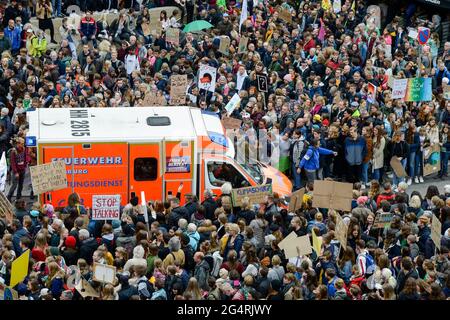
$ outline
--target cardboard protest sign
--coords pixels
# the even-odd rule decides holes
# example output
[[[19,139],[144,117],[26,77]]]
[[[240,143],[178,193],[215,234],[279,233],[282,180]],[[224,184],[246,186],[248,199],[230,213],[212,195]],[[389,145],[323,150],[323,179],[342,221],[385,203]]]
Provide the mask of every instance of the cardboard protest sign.
[[[292,193],[289,203],[288,211],[290,212],[294,212],[302,207],[304,192],[305,194],[305,189],[303,188],[300,189]]]
[[[67,183],[66,168],[65,164],[63,160],[60,160],[40,165],[32,166],[31,165],[30,170],[31,178],[34,194],[40,194],[54,190],[57,190],[67,188]]]
[[[281,241],[278,245],[284,252],[287,259],[294,257],[311,254],[312,250],[311,244],[308,235],[297,237],[296,233],[293,230],[286,238]]]
[[[245,53],[247,51],[247,47],[249,38],[245,37],[246,36],[241,36],[238,47],[238,54],[243,53]]]
[[[24,280],[24,279],[28,274],[29,266],[30,250],[28,249],[12,262],[11,271],[10,286],[13,287]]]
[[[335,231],[335,235],[336,239],[340,242],[341,246],[346,250],[347,240],[347,231],[348,227],[343,220],[339,213],[336,212],[336,219],[337,221]]]
[[[263,92],[268,92],[268,79],[266,75],[256,75],[257,79],[258,91]]]
[[[312,230],[312,234],[313,248],[318,256],[319,256],[321,252],[322,238],[322,237],[317,236],[314,230]]]
[[[405,97],[408,83],[408,79],[395,79],[393,80],[392,99],[402,99]]]
[[[93,195],[92,200],[92,220],[120,220],[120,209],[121,195]]]
[[[342,182],[316,180],[314,183],[314,187],[313,206],[320,208],[331,208],[336,210],[351,211],[351,204],[353,197],[353,185],[350,183],[340,183]]]
[[[187,75],[172,75],[170,79],[171,83],[170,84],[170,103],[171,105],[175,105],[182,106],[186,104],[186,89],[188,85],[187,79]]]
[[[94,263],[93,270],[93,280],[105,283],[109,283],[113,284],[115,282],[116,272],[116,268],[115,266],[105,265],[107,264]]]
[[[405,101],[417,101],[415,102],[424,101],[431,101],[432,97],[432,78],[409,78],[408,83],[407,89],[405,95]]]
[[[441,245],[440,245],[442,234],[441,235],[442,225],[440,221],[437,216],[433,214],[431,226],[431,238],[435,245],[439,250],[441,249]]]
[[[436,144],[423,149],[423,175],[426,176],[439,172],[441,166],[440,161],[441,161],[440,156],[440,145]]]
[[[90,297],[99,298],[100,296],[100,294],[89,284],[90,283],[83,278],[82,278],[80,282],[75,286],[76,289],[82,297],[83,298]]]
[[[166,31],[166,41],[172,43],[176,46],[180,45],[179,44],[180,30],[176,28],[168,28]]]
[[[271,183],[266,185],[254,186],[250,187],[246,187],[232,190],[232,194],[233,206],[237,207],[242,205],[242,201],[245,197],[249,197],[250,203],[257,204],[263,202],[266,195],[272,194],[272,187]]]
[[[374,228],[384,228],[387,226],[389,226],[394,216],[394,214],[392,213],[381,213],[376,216],[374,222]]]
[[[368,91],[367,96],[367,102],[372,103],[374,103],[376,100],[377,88],[376,86],[369,82],[367,88]]]
[[[414,39],[414,40],[417,39],[418,35],[418,33],[417,29],[413,28],[408,28],[408,37]]]
[[[13,219],[14,213],[14,208],[3,192],[0,192],[0,217],[5,218],[7,221],[11,223]]]
[[[407,176],[405,169],[402,164],[398,158],[394,156],[395,157],[392,157],[390,161],[390,165],[392,168],[397,177],[398,177],[402,178]]]
[[[218,51],[222,53],[223,54],[228,56],[229,54],[231,40],[230,39],[228,36],[221,36],[220,41],[220,43]]]
[[[214,92],[215,90],[217,73],[217,69],[211,66],[202,64],[199,69],[198,84],[199,89],[208,90],[206,91]]]
[[[227,129],[239,129],[241,125],[242,121],[242,120],[237,119],[229,117],[223,117],[221,121],[224,128]]]
[[[230,116],[233,111],[239,106],[241,99],[240,97],[236,92],[230,100],[225,107],[226,112],[227,110],[227,115]]]

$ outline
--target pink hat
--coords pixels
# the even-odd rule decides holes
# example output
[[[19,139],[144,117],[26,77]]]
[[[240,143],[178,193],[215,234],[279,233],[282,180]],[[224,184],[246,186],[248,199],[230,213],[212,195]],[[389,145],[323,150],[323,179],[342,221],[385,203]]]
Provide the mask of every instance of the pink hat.
[[[286,74],[288,75],[285,75],[283,79],[290,82],[291,80],[292,82],[292,78],[290,74]]]
[[[361,196],[357,198],[357,204],[364,204],[368,201],[368,197],[366,196]]]

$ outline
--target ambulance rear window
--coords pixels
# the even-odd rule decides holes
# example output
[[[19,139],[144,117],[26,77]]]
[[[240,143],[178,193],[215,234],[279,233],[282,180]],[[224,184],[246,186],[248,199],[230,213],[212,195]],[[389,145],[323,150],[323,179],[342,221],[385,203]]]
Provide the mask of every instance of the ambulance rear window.
[[[134,161],[134,180],[137,181],[152,181],[157,179],[158,165],[157,159],[155,158],[136,158]]]
[[[151,117],[148,117],[147,120],[147,124],[150,126],[168,126],[171,124],[170,119],[169,117],[161,116],[155,116]]]

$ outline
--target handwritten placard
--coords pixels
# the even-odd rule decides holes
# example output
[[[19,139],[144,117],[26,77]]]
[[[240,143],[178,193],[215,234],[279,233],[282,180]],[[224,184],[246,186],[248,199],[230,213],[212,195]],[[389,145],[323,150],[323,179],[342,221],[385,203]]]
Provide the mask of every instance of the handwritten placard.
[[[92,200],[92,220],[120,220],[120,209],[121,195],[93,195]]]
[[[179,44],[179,40],[180,30],[176,28],[168,28],[166,32],[166,41],[169,42],[173,43],[176,46],[180,45]]]
[[[270,195],[272,192],[272,187],[271,183],[266,185],[254,186],[250,187],[246,187],[232,190],[232,194],[233,204],[236,207],[241,206],[244,198],[248,197],[251,204],[258,204],[264,202],[265,195]]]
[[[187,83],[187,75],[172,75],[170,79],[171,80],[170,87],[171,85],[170,96],[170,105],[185,105],[186,101],[186,89],[188,84]]]
[[[222,36],[220,39],[219,52],[221,52],[223,54],[228,56],[230,53],[230,45],[231,41],[229,37],[227,36]]]
[[[66,167],[64,161],[60,160],[40,165],[32,166],[30,167],[30,171],[33,190],[35,194],[40,194],[54,190],[57,190],[67,188],[67,182]]]
[[[242,36],[240,39],[238,47],[238,53],[245,53],[247,51],[247,47],[249,38]]]
[[[7,221],[12,222],[13,218],[14,208],[3,192],[0,192],[0,217],[5,218],[6,218]]]

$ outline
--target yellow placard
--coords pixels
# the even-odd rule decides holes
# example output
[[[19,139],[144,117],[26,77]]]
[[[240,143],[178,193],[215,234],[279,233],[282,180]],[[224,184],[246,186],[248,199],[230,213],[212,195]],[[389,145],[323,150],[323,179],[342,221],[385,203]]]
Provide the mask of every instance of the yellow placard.
[[[12,262],[11,274],[10,287],[14,287],[17,284],[23,281],[26,276],[28,275],[28,271],[30,254],[30,250],[29,249],[22,253],[22,255]]]

